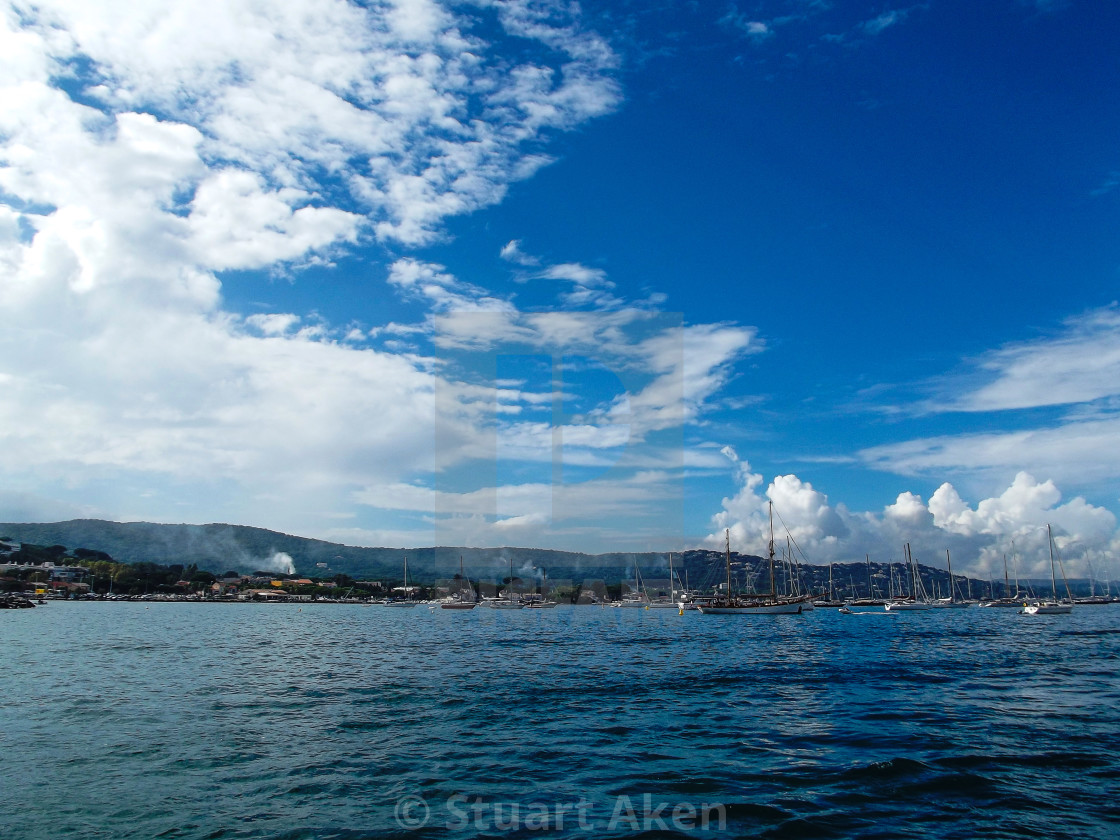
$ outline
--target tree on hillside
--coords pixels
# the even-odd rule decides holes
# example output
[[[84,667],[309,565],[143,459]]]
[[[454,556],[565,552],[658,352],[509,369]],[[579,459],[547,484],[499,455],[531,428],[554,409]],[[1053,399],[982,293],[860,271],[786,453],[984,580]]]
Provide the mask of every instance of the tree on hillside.
[[[110,562],[114,559],[106,552],[82,548],[76,548],[73,553],[75,557],[85,561],[97,561]]]

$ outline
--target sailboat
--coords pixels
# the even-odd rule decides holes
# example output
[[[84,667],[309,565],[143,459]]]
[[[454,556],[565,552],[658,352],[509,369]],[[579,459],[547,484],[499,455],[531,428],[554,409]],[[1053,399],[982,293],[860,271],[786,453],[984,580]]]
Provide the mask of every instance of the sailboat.
[[[547,571],[542,569],[541,591],[539,596],[531,595],[529,601],[525,604],[525,608],[530,609],[544,609],[555,608],[558,603],[546,596],[546,589]]]
[[[416,605],[412,598],[412,592],[408,585],[407,555],[405,556],[403,573],[404,579],[404,588],[406,592],[406,599],[398,600],[387,600],[384,605],[390,607],[412,607]]]
[[[927,610],[931,608],[931,604],[923,586],[910,550],[910,544],[905,543],[905,552],[908,564],[910,568],[912,585],[910,598],[893,601],[884,605],[884,609],[888,611],[912,611]]]
[[[801,595],[802,589],[802,578],[800,565],[792,551],[792,541],[790,535],[787,530],[787,545],[786,554],[792,594],[796,596]],[[815,608],[814,599],[810,595],[802,601],[802,612],[811,611]]]
[[[624,608],[648,608],[650,605],[650,600],[648,596],[645,592],[638,568],[635,562],[634,572],[635,577],[633,590],[622,598],[622,600],[615,605]]]
[[[661,600],[650,602],[648,606],[652,609],[674,609],[679,610],[684,609],[677,603],[673,563],[673,556],[671,551],[669,555],[670,595],[668,601],[661,601]]]
[[[968,601],[961,600],[957,600],[955,596],[956,594],[955,584],[952,570],[949,550],[946,550],[948,572],[949,574],[949,598],[941,598],[933,602],[932,606],[936,608],[966,608],[970,605]]]
[[[1051,527],[1048,523],[1047,527],[1050,557],[1052,584],[1053,599],[1049,601],[1040,601],[1026,605],[1020,610],[1020,614],[1034,615],[1039,614],[1066,614],[1071,613],[1073,605],[1064,571],[1064,565],[1062,569],[1063,580],[1067,594],[1067,600],[1063,602],[1058,600],[1056,585],[1054,554],[1054,544]]]
[[[710,603],[698,606],[701,614],[801,614],[804,602],[809,600],[809,596],[780,596],[775,592],[773,521],[773,506],[770,502],[770,539],[768,548],[770,580],[770,593],[758,596],[733,597],[731,585],[729,529],[725,531],[726,545],[726,595],[715,597]]]
[[[484,600],[484,605],[494,609],[523,609],[526,605],[523,601],[516,599],[513,586],[514,577],[513,570],[513,560],[511,555],[510,562],[510,567],[509,584],[507,588],[508,597],[500,597]]]
[[[1008,594],[1011,592],[1008,572],[1006,552],[1003,556],[1004,574],[1004,579],[1003,596],[998,599],[992,598],[987,601],[982,601],[979,606],[986,607],[1010,607],[1021,608],[1025,603],[1019,592],[1018,579],[1018,572],[1017,574],[1015,591],[1014,595]],[[1014,551],[1014,544],[1012,541],[1012,548]]]
[[[1088,572],[1089,588],[1089,595],[1086,597],[1081,597],[1073,599],[1074,603],[1080,605],[1105,605],[1111,603],[1112,599],[1106,592],[1099,595],[1095,593],[1096,581],[1092,564],[1088,557],[1086,557],[1086,563]]]
[[[833,563],[829,562],[829,590],[827,599],[819,598],[812,602],[816,607],[841,607],[847,604],[845,600],[835,598],[833,583]]]
[[[460,561],[461,569],[459,578],[460,588],[456,595],[440,604],[442,609],[461,610],[469,610],[474,608],[477,604],[474,596],[474,592],[470,585],[469,579],[465,578],[463,568],[463,559],[461,554]],[[466,590],[462,589],[464,580],[466,581]],[[469,596],[465,593],[470,592]]]

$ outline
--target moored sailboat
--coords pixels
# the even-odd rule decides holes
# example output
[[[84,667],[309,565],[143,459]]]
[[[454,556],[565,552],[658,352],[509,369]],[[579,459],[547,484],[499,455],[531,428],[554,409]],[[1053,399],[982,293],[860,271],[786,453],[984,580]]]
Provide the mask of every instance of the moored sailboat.
[[[950,552],[946,549],[947,564],[949,579],[949,598],[940,598],[931,603],[934,608],[966,608],[970,606],[969,602],[964,600],[958,600],[956,597],[956,587],[951,565]]]
[[[526,606],[525,602],[516,597],[513,585],[514,580],[513,567],[513,561],[511,556],[510,561],[510,572],[508,590],[508,597],[485,598],[482,605],[494,609],[522,609]]]
[[[634,571],[634,585],[632,591],[623,596],[621,600],[613,605],[624,608],[648,608],[650,605],[650,600],[642,583],[639,571],[635,562]]]
[[[403,573],[404,581],[403,588],[405,592],[405,598],[398,600],[385,600],[384,605],[390,607],[414,607],[416,603],[412,598],[412,594],[411,589],[408,584],[408,577],[407,556],[405,556],[403,563]]]
[[[801,614],[805,602],[809,600],[809,596],[804,595],[792,596],[780,596],[776,593],[774,569],[773,508],[771,501],[770,506],[770,539],[768,548],[770,580],[770,592],[764,595],[732,597],[731,581],[730,550],[729,530],[725,530],[726,546],[726,595],[714,597],[709,604],[700,605],[698,609],[701,614],[727,615],[774,614]]]
[[[1041,600],[1023,606],[1019,613],[1028,615],[1045,614],[1067,614],[1072,612],[1073,602],[1066,579],[1063,564],[1062,569],[1063,580],[1068,598],[1064,601],[1059,600],[1056,587],[1054,545],[1051,527],[1048,523],[1047,528],[1050,558],[1053,599],[1048,601]]]
[[[987,607],[1020,608],[1026,605],[1024,598],[1020,595],[1018,573],[1017,574],[1014,595],[1009,595],[1011,591],[1007,563],[1006,552],[1003,556],[1004,576],[1003,596],[997,599],[993,597],[986,601],[982,600],[979,604],[980,607]],[[1014,545],[1012,541],[1012,548],[1014,551]]]
[[[668,601],[658,600],[651,600],[649,604],[649,609],[675,609],[679,611],[685,609],[677,600],[677,591],[675,582],[672,551],[669,554],[669,570],[670,592]]]
[[[460,561],[459,590],[455,595],[440,603],[441,609],[458,610],[472,610],[477,604],[474,591],[464,573],[463,559],[461,554]],[[465,580],[466,588],[462,588]]]
[[[525,606],[526,609],[550,609],[557,607],[557,602],[547,596],[546,591],[547,572],[542,569],[542,578],[540,595],[530,595]]]
[[[888,611],[922,611],[931,609],[931,603],[925,591],[912,556],[909,543],[905,543],[905,552],[911,575],[911,593],[909,598],[893,601],[884,605],[884,609]]]

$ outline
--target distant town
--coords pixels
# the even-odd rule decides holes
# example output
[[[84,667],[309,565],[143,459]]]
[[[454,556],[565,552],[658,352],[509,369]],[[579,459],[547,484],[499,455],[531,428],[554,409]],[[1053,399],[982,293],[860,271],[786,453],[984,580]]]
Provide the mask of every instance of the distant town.
[[[706,551],[683,552],[671,578],[660,568],[645,570],[655,576],[644,576],[640,568],[618,569],[612,578],[550,578],[545,573],[525,577],[512,572],[482,580],[461,574],[412,580],[402,576],[367,579],[331,571],[325,562],[316,563],[314,574],[259,569],[247,572],[232,568],[222,572],[201,568],[195,563],[120,562],[104,551],[58,545],[43,546],[1,537],[0,542],[0,595],[9,606],[16,595],[25,602],[65,599],[90,601],[131,600],[242,602],[367,603],[405,599],[422,603],[468,596],[478,602],[499,598],[548,598],[551,602],[571,604],[609,604],[641,596],[653,602],[671,602],[684,591],[719,592],[724,586],[722,555]],[[904,592],[905,579],[896,565],[867,562],[823,566],[779,564],[780,586],[794,585],[812,595],[835,600],[874,600],[895,597]],[[920,578],[934,597],[955,597],[965,600],[1006,597],[1012,593],[1012,581],[981,581],[961,576],[950,577],[944,570],[920,565]],[[764,561],[759,557],[732,555],[733,589],[748,592],[758,589]],[[1068,582],[1076,594],[1111,597],[1108,584],[1085,579]],[[1015,581],[1013,592],[1041,585],[1047,582]]]

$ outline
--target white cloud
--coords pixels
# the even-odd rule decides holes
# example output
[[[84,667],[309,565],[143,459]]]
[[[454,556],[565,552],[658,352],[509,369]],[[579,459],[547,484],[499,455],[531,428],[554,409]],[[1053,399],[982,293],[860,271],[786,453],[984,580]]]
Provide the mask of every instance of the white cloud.
[[[540,259],[524,252],[521,247],[521,240],[510,240],[501,250],[500,255],[502,259],[524,266],[530,266],[539,265]]]
[[[525,176],[545,160],[537,147],[546,131],[569,128],[614,108],[620,97],[610,72],[617,62],[602,39],[565,20],[565,10],[505,4],[499,17],[519,34],[543,45],[539,61],[513,64],[487,51],[490,45],[465,32],[464,21],[441,4],[410,2],[364,9],[341,0],[301,0],[272,7],[248,2],[164,3],[160,2],[94,3],[47,0],[6,16],[5,43],[13,48],[5,65],[10,83],[4,92],[9,114],[58,115],[78,107],[49,83],[52,76],[70,77],[109,113],[150,114],[197,129],[200,156],[215,173],[231,167],[254,173],[260,184],[235,184],[235,197],[246,188],[285,203],[298,216],[316,185],[331,184],[315,210],[335,209],[367,215],[377,235],[415,245],[433,239],[442,219],[499,201],[508,181]],[[307,212],[300,229],[311,241],[354,233],[342,218]],[[27,99],[50,95],[56,102],[27,109]],[[105,119],[96,109],[86,109],[86,120]],[[258,208],[275,220],[276,208]],[[79,59],[88,63],[88,70],[75,70]],[[51,167],[63,178],[67,168]]]
[[[925,386],[938,395],[918,402],[920,414],[985,415],[982,431],[964,431],[886,443],[861,450],[856,456],[869,467],[902,475],[930,477],[950,476],[975,488],[992,487],[1021,471],[1047,476],[1060,485],[1108,491],[1120,470],[1120,368],[1120,310],[1115,303],[1068,318],[1054,334],[1009,344],[969,361],[962,371],[937,379]]]
[[[998,475],[1009,475],[1021,469],[1052,476],[1057,481],[1082,486],[1107,483],[1120,473],[1120,454],[1115,443],[1120,437],[1120,418],[1110,416],[1099,419],[1075,420],[1050,427],[1000,433],[967,433],[918,439],[868,448],[858,454],[865,463],[875,468],[904,475],[968,474],[982,480]]]
[[[389,283],[397,288],[407,297],[425,300],[433,311],[462,313],[467,312],[513,312],[512,305],[489,295],[484,289],[462,282],[446,272],[445,266],[423,262],[409,257],[393,262],[388,278]]]
[[[518,544],[577,548],[588,532],[594,531],[602,551],[645,543],[652,547],[680,541],[679,523],[668,517],[650,517],[651,508],[681,504],[680,485],[671,472],[645,471],[623,477],[611,476],[575,483],[531,483],[481,487],[461,492],[404,484],[370,485],[355,493],[355,500],[376,509],[414,512],[428,519],[437,545],[508,545],[516,537]],[[605,533],[594,523],[605,517],[619,527]]]
[[[216,172],[198,185],[190,212],[191,246],[198,255],[199,262],[215,269],[246,269],[267,267],[281,261],[290,261],[342,241],[353,243],[357,237],[362,216],[335,208],[306,206],[313,196],[294,187],[268,191],[259,175],[229,169]]]
[[[825,546],[834,547],[838,539],[847,535],[848,529],[838,514],[829,504],[827,496],[793,475],[779,476],[760,494],[759,489],[763,483],[763,475],[752,472],[749,463],[741,460],[733,447],[724,447],[723,454],[732,464],[739,490],[735,496],[723,499],[723,510],[713,516],[711,521],[721,530],[708,536],[705,542],[714,547],[722,544],[725,530],[730,532],[732,544],[740,552],[765,554],[770,537],[770,501],[775,512],[775,538],[781,541],[787,532],[798,545],[808,550],[810,562],[823,562],[814,554]]]
[[[284,335],[300,322],[300,317],[293,314],[256,314],[246,318],[246,323],[255,328],[266,335],[275,336]]]
[[[861,28],[866,34],[874,36],[879,34],[885,30],[905,20],[908,14],[908,10],[898,9],[893,10],[889,10],[863,23]]]
[[[733,544],[739,551],[764,554],[769,535],[768,502],[772,501],[777,519],[775,530],[779,543],[788,529],[810,563],[855,562],[868,555],[877,563],[900,559],[903,543],[911,543],[916,560],[939,567],[946,551],[950,550],[955,571],[985,578],[1002,572],[1003,557],[1014,554],[1016,567],[1024,576],[1049,577],[1049,562],[1046,526],[1052,525],[1056,543],[1071,576],[1086,576],[1088,563],[1095,563],[1099,574],[1120,542],[1116,519],[1111,512],[1077,497],[1064,502],[1054,481],[1039,482],[1022,471],[1002,493],[970,506],[949,482],[941,485],[926,504],[919,495],[906,490],[880,512],[854,512],[841,505],[831,506],[827,496],[793,475],[777,476],[762,492],[763,480],[733,449],[725,448],[724,455],[731,461],[738,489],[737,495],[723,500],[722,509],[711,518],[717,529],[705,539],[712,548],[722,546],[724,529],[730,529]]]
[[[969,380],[950,379],[943,384],[943,391],[957,396],[932,402],[926,407],[932,411],[996,411],[1082,403],[1120,395],[1120,307],[1114,304],[1067,319],[1060,334],[1005,346],[979,359],[975,376],[981,376],[989,381],[970,387]]]
[[[751,41],[757,44],[770,38],[774,35],[774,22],[763,21],[751,17],[733,6],[719,22],[746,36]]]
[[[571,128],[619,103],[613,56],[603,40],[572,21],[572,7],[505,4],[498,17],[537,46],[514,58],[472,33],[471,6],[409,1],[366,8],[337,0],[264,5],[253,2],[46,2],[4,8],[0,39],[0,313],[6,326],[0,334],[0,479],[34,474],[44,487],[80,488],[125,516],[150,515],[161,494],[189,500],[191,518],[231,518],[297,529],[304,511],[338,508],[365,481],[396,482],[434,469],[435,363],[416,352],[355,347],[352,324],[338,333],[312,314],[286,313],[239,317],[223,308],[220,270],[298,267],[375,236],[407,245],[433,241],[446,218],[499,200],[508,182],[525,177],[549,159],[541,150],[550,132]],[[513,308],[434,266],[404,259],[391,269],[391,282],[440,310]],[[470,454],[478,416],[467,405],[451,424],[463,447],[442,453],[451,463]],[[390,323],[370,332],[421,340],[430,330]],[[450,383],[441,393],[476,399],[462,383]]]

